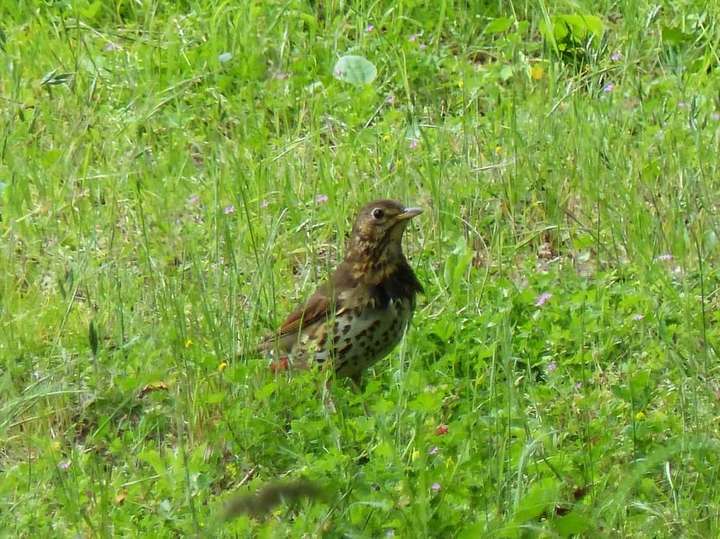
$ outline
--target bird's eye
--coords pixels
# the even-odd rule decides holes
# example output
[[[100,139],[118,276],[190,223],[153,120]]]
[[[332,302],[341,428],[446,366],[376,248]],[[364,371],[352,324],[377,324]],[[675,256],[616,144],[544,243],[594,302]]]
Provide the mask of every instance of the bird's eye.
[[[372,210],[372,215],[374,219],[378,220],[382,219],[384,215],[384,211],[380,208],[376,208]]]

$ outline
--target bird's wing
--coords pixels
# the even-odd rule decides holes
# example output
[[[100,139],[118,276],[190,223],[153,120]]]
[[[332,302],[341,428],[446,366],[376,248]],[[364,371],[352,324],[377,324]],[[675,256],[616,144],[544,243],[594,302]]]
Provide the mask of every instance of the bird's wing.
[[[286,345],[288,349],[292,346],[299,331],[303,328],[342,314],[349,308],[353,307],[353,301],[347,301],[343,294],[337,291],[350,288],[356,284],[344,261],[328,280],[319,287],[306,303],[290,313],[275,333],[263,340],[258,349],[268,351],[277,344]]]
[[[302,305],[288,315],[278,330],[264,339],[257,348],[259,352],[271,350],[274,346],[279,345],[281,349],[290,348],[295,341],[299,331],[303,328],[327,319],[337,307],[330,283],[325,283]]]
[[[308,301],[290,314],[281,325],[277,333],[279,337],[297,333],[302,327],[306,327],[314,323],[327,318],[331,311],[333,302],[331,296],[325,292],[326,287],[323,286],[310,297]]]

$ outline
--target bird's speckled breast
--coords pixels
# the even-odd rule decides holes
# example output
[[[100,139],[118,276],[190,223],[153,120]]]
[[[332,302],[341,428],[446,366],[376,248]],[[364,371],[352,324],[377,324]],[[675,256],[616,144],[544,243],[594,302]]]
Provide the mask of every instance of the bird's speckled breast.
[[[386,308],[378,308],[350,309],[325,322],[322,328],[318,327],[311,338],[297,343],[293,348],[292,354],[296,359],[316,361],[322,363],[329,359],[333,360],[338,375],[351,377],[367,368],[387,355],[401,340],[412,318],[414,303],[410,298],[392,298]]]

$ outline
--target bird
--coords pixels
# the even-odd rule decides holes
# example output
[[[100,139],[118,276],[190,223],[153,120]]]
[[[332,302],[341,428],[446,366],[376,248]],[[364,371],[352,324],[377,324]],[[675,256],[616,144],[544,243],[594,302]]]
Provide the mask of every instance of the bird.
[[[364,371],[389,354],[402,339],[412,319],[416,304],[416,295],[423,292],[423,288],[402,250],[402,238],[408,223],[423,212],[422,208],[405,206],[394,200],[376,200],[365,205],[358,213],[348,240],[345,257],[326,281],[321,284],[305,303],[289,314],[277,331],[262,341],[258,349],[275,357],[274,367],[307,368],[314,364],[334,369],[336,376],[349,379],[359,389]]]

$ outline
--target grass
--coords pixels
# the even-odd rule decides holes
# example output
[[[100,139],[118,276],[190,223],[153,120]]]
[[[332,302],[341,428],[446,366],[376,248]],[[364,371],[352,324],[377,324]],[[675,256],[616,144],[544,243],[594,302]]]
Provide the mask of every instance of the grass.
[[[720,525],[718,322],[719,93],[717,7],[694,0],[667,2],[437,2],[428,7],[411,1],[255,2],[20,2],[0,5],[0,396],[0,531],[6,536],[233,536],[424,537],[715,536]],[[336,411],[326,408],[318,374],[276,375],[249,351],[338,262],[354,210],[374,197],[390,197],[428,208],[406,236],[406,249],[426,290],[405,343],[371,373],[361,394],[339,381],[330,388]],[[278,505],[266,514],[219,521],[227,501],[280,481],[302,479],[321,486],[325,495]],[[377,80],[358,88],[333,78],[332,65],[343,54],[363,55],[378,67]]]

